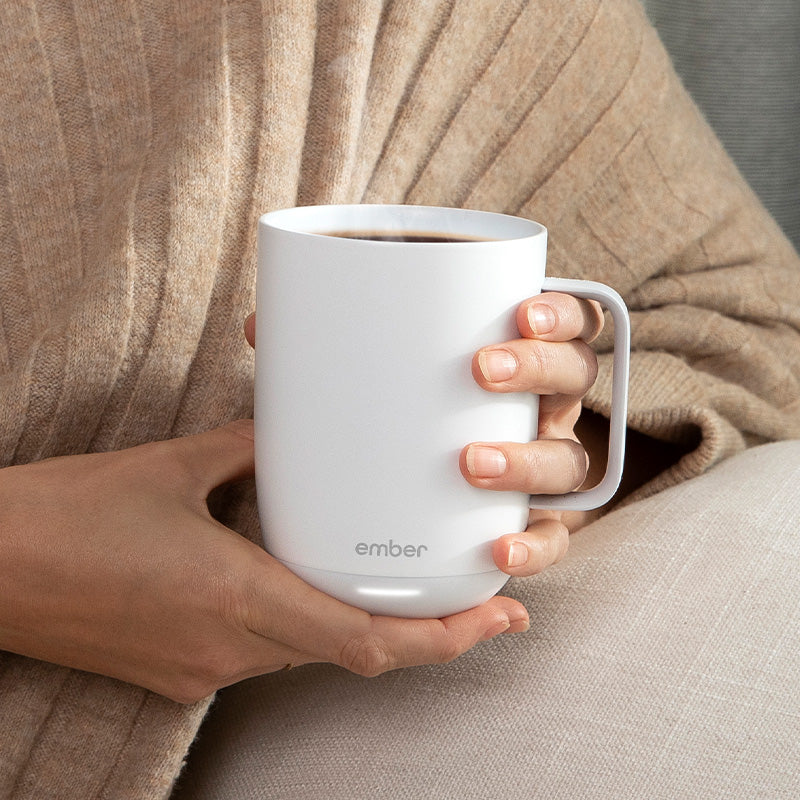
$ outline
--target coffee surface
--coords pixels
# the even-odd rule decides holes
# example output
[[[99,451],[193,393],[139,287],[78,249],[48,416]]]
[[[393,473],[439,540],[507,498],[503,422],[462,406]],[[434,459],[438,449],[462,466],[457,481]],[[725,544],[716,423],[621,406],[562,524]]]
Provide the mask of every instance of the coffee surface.
[[[374,241],[417,243],[448,243],[493,241],[485,237],[435,232],[401,231],[332,231],[324,233],[326,235],[341,238]]]

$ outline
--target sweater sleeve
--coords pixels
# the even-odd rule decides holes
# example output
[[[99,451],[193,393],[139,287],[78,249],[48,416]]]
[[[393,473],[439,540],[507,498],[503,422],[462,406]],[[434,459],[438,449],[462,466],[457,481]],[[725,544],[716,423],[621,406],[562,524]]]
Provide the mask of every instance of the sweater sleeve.
[[[800,436],[800,258],[743,180],[676,77],[658,38],[642,17],[639,58],[625,89],[634,90],[638,71],[643,79],[628,121],[629,138],[606,167],[551,226],[551,268],[567,273],[578,267],[616,285],[626,298],[632,317],[632,363],[628,426],[649,436],[679,445],[685,454],[680,461],[635,495],[649,494],[697,474],[748,445]],[[610,402],[610,339],[608,331],[597,345],[601,353],[601,377],[586,399],[587,406],[607,416]]]

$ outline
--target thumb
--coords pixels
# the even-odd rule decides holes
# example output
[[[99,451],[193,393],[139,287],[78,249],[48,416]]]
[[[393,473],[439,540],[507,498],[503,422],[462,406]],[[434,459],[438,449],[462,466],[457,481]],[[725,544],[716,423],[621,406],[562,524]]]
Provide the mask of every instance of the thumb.
[[[219,428],[169,441],[174,457],[185,471],[194,486],[203,488],[206,492],[225,483],[249,478],[254,475],[254,437],[252,420],[240,419],[229,423]]]

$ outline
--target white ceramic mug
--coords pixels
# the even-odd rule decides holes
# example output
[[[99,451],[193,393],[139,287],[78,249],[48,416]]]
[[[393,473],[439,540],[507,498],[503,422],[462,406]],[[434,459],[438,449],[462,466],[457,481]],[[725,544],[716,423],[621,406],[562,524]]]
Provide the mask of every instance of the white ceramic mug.
[[[259,510],[266,549],[304,580],[333,596],[374,613],[410,617],[440,617],[475,606],[493,596],[508,578],[492,563],[492,544],[498,536],[526,529],[529,508],[588,509],[603,505],[615,492],[621,476],[624,446],[630,337],[627,309],[617,293],[601,283],[545,278],[547,229],[530,220],[485,212],[434,207],[357,205],[301,207],[268,213],[259,219],[255,407],[256,469]],[[459,455],[464,446],[475,441],[529,441],[537,437],[538,396],[525,393],[493,394],[478,387],[471,374],[472,355],[482,347],[520,337],[515,324],[516,307],[525,299],[548,289],[597,300],[609,309],[616,325],[608,469],[603,481],[592,490],[556,496],[535,496],[478,489],[468,484],[459,470]],[[329,233],[413,232],[488,240],[426,243],[364,240]]]

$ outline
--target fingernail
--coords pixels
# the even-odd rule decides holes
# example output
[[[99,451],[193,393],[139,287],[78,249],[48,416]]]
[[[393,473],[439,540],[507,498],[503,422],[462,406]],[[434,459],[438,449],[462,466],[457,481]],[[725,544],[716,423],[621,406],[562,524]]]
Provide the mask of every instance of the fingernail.
[[[556,317],[552,308],[548,305],[540,303],[534,303],[528,307],[528,322],[533,332],[536,336],[551,332],[555,328],[556,322]]]
[[[466,458],[467,471],[475,478],[496,478],[502,476],[507,470],[507,461],[503,452],[496,448],[482,445],[472,445],[467,449]]]
[[[521,633],[526,631],[530,629],[530,621],[526,618],[521,619],[512,621],[506,633]]]
[[[479,355],[478,361],[479,367],[485,379],[491,382],[499,382],[508,380],[516,374],[518,368],[518,364],[514,355],[509,351],[501,349],[494,349],[492,350],[484,350]]]
[[[527,562],[529,554],[528,549],[522,542],[514,542],[509,546],[507,564],[508,568],[522,566]]]
[[[484,641],[490,639],[508,630],[511,624],[507,617],[506,619],[495,623],[486,630],[483,636]]]

